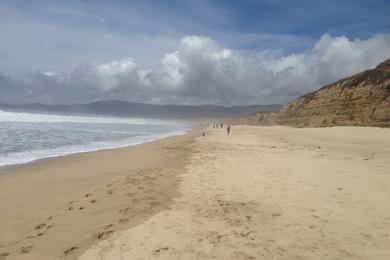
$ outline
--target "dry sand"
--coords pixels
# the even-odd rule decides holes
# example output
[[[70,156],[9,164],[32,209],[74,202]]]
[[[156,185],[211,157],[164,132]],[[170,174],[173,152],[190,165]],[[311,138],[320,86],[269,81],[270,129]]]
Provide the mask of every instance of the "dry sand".
[[[35,163],[0,170],[0,259],[49,259],[76,259],[79,255],[93,244],[110,236],[114,231],[127,229],[141,223],[170,205],[173,197],[178,196],[178,176],[182,173],[189,158],[188,146],[196,131],[187,135],[172,137],[158,141],[125,148],[78,154],[40,161]]]
[[[116,233],[112,237],[97,244],[81,256],[80,260],[99,259],[326,259],[390,259],[390,129],[343,127],[316,129],[299,129],[284,127],[234,127],[232,136],[227,137],[223,130],[208,130],[205,137],[199,137],[191,144],[192,156],[180,183],[180,195],[170,209],[162,211],[136,227]]]
[[[97,259],[331,259],[390,259],[390,129],[347,127],[304,129],[284,127],[243,127],[233,127],[230,138],[222,129],[207,129],[205,138],[196,133],[130,148],[74,155],[7,170],[0,173],[1,219],[0,253],[10,252],[6,259],[72,259],[81,255],[80,260]]]

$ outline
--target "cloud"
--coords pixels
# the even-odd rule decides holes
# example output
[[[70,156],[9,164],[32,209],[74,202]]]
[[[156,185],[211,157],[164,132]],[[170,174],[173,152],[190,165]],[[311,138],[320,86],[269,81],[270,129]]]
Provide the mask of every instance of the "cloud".
[[[333,37],[328,34],[324,34],[320,39],[311,49],[305,52],[286,56],[269,62],[269,65],[277,79],[271,93],[272,95],[287,96],[296,96],[308,91],[311,91],[325,84],[333,82],[344,77],[349,76],[367,69],[374,67],[384,60],[390,58],[390,34],[380,34],[365,40],[358,40],[360,39],[351,40],[344,36],[338,37]]]
[[[138,80],[137,75],[137,64],[135,63],[133,58],[127,58],[105,64],[89,63],[84,64],[73,71],[66,80],[72,85],[76,85],[89,86],[96,87],[97,91],[102,91],[100,92],[106,93],[114,91],[125,81],[135,84]]]
[[[193,36],[183,38],[177,51],[168,54],[163,58],[160,70],[153,73],[153,84],[166,91],[167,96],[160,96],[160,101],[165,102],[213,103],[224,104],[280,103],[286,102],[300,95],[313,90],[323,85],[375,66],[382,61],[390,56],[390,34],[381,34],[365,40],[350,40],[345,37],[333,37],[326,33],[315,44],[312,48],[300,53],[279,57],[268,56],[266,52],[243,51],[224,48],[210,38]]]
[[[226,48],[211,38],[199,36],[187,36],[181,39],[177,49],[163,56],[159,65],[149,69],[140,69],[134,58],[126,58],[106,63],[84,63],[65,75],[54,71],[36,72],[23,82],[14,80],[4,76],[0,76],[0,102],[28,102],[63,103],[86,102],[94,100],[117,99],[138,102],[196,104],[203,104],[207,103],[227,105],[283,103],[326,84],[375,66],[390,56],[390,34],[380,34],[364,40],[356,39],[351,40],[344,36],[334,37],[326,33],[310,48],[302,52],[283,56],[268,55],[271,50],[253,51]]]

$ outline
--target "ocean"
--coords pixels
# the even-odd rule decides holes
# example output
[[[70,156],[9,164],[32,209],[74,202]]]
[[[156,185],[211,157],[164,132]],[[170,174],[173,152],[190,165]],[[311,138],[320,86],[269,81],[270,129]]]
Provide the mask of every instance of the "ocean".
[[[143,143],[163,138],[168,136],[180,134],[184,133],[190,129],[190,124],[180,121],[131,118],[106,117],[100,116],[66,115],[42,114],[4,111],[0,110],[0,166],[17,164],[29,162],[40,159],[65,155],[69,154],[121,147]]]

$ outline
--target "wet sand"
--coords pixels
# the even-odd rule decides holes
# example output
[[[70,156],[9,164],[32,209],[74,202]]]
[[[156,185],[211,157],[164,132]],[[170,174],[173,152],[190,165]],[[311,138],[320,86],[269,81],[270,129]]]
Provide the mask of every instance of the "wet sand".
[[[78,154],[44,160],[19,166],[1,168],[0,176],[0,259],[75,259],[84,251],[95,243],[108,237],[116,231],[136,226],[162,210],[168,208],[174,197],[178,196],[179,174],[183,174],[184,166],[190,158],[188,146],[196,132],[195,130],[187,135],[171,137],[158,141],[130,147]]]

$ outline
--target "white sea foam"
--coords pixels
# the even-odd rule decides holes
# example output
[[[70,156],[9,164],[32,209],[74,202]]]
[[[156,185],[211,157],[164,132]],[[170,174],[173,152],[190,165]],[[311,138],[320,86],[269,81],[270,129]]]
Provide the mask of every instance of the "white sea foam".
[[[61,123],[107,123],[116,124],[114,123],[123,124],[141,124],[139,125],[148,124],[180,124],[180,121],[170,121],[154,119],[130,118],[126,118],[98,116],[87,116],[69,115],[47,114],[34,113],[22,112],[13,112],[0,110],[0,122],[23,122],[40,123],[44,122]]]
[[[186,132],[184,131],[174,131],[169,133],[146,136],[135,137],[130,139],[118,141],[112,141],[98,142],[81,145],[74,145],[64,146],[56,148],[50,149],[34,150],[30,151],[10,153],[6,155],[0,155],[0,167],[10,165],[26,163],[41,159],[61,156],[78,153],[97,151],[101,150],[124,147],[132,145],[136,145],[161,139],[165,137],[183,134]]]
[[[0,110],[0,166],[24,163],[40,159],[66,155],[76,153],[121,147],[138,144],[155,140],[173,135],[181,134],[187,131],[191,125],[176,121],[127,118],[101,117],[61,115],[9,112]]]

